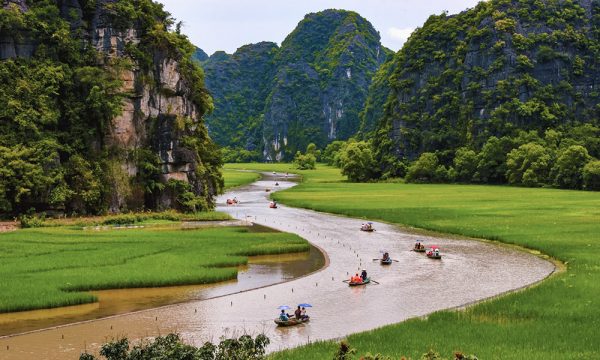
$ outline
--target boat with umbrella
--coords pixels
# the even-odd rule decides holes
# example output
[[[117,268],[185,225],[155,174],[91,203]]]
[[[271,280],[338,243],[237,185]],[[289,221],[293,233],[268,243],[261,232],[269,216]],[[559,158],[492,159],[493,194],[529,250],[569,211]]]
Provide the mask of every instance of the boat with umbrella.
[[[360,230],[366,232],[372,232],[376,231],[373,226],[373,222],[367,222],[366,224],[362,224]]]
[[[311,320],[310,319],[309,317],[297,319],[296,318],[285,313],[285,311],[291,309],[288,305],[282,305],[278,307],[282,312],[282,316],[274,320],[278,327],[286,327],[299,325],[305,323],[306,323]],[[283,315],[285,315],[286,320],[283,319]],[[303,304],[306,305],[310,305],[311,308],[313,306],[309,304],[308,304]]]
[[[427,257],[431,259],[438,259],[438,260],[442,258],[439,247],[435,245],[431,245],[427,251],[426,254]]]
[[[426,248],[425,246],[421,241],[417,241],[414,246],[413,249],[414,252],[422,253],[426,252]]]

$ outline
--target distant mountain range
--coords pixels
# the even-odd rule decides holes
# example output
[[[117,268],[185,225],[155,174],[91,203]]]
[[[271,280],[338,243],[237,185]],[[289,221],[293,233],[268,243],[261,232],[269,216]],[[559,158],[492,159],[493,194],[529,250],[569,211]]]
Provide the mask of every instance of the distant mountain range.
[[[215,111],[206,118],[210,133],[214,140],[222,146],[251,152],[254,158],[277,161],[291,159],[298,150],[304,151],[309,143],[315,142],[320,148],[337,139],[345,140],[356,134],[360,126],[360,113],[364,107],[372,77],[391,52],[381,45],[379,34],[368,21],[354,12],[342,10],[327,10],[307,15],[279,47],[275,43],[265,42],[243,46],[233,54],[217,52],[208,58],[202,50],[197,51],[196,56],[204,68],[206,85],[214,99]]]

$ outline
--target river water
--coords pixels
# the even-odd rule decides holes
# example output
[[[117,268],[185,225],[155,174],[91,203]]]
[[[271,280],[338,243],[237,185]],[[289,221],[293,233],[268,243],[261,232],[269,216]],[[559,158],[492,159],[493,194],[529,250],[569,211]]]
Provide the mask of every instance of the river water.
[[[375,223],[376,233],[359,232],[360,220],[282,206],[270,210],[266,188],[283,189],[296,185],[279,178],[279,187],[275,187],[274,179],[263,180],[218,198],[221,205],[227,197],[237,196],[242,203],[235,207],[222,207],[217,210],[228,212],[237,218],[250,220],[279,230],[297,233],[325,252],[329,260],[328,266],[323,270],[289,282],[207,300],[198,300],[6,338],[0,339],[0,359],[77,359],[79,353],[86,350],[95,353],[103,342],[122,336],[139,339],[177,331],[190,343],[200,345],[207,341],[216,341],[222,336],[265,333],[271,340],[270,351],[293,347],[312,341],[339,338],[348,334],[372,329],[443,309],[462,306],[538,282],[554,271],[553,264],[531,254],[483,242],[415,235],[391,225]],[[305,301],[315,306],[309,309],[310,323],[290,328],[276,328],[273,319],[278,315],[278,305],[294,306]],[[416,240],[440,246],[445,257],[441,260],[432,260],[410,250]],[[367,268],[370,277],[380,283],[351,288],[342,281],[361,268]],[[374,261],[385,248],[397,262],[385,267]],[[339,321],[341,315],[353,321]]]

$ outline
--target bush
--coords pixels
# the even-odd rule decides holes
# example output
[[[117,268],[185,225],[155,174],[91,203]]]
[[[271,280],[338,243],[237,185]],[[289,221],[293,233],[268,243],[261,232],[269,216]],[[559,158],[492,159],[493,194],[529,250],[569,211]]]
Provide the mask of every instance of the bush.
[[[38,228],[46,226],[45,215],[46,214],[43,214],[39,216],[31,215],[32,216],[26,215],[22,216],[20,219],[21,228]]]
[[[583,183],[584,189],[589,190],[600,191],[600,160],[595,159],[587,163],[583,170]]]
[[[406,181],[415,183],[424,182],[433,182],[437,180],[438,162],[437,156],[433,153],[423,153],[417,161],[413,162],[410,166],[406,177]]]
[[[296,168],[300,170],[314,170],[316,167],[316,158],[314,155],[310,154],[302,154],[302,153],[298,151],[295,156],[293,162]]]
[[[143,343],[130,348],[129,340],[123,339],[103,345],[99,354],[108,360],[137,360],[158,359],[181,360],[213,360],[220,359],[224,360],[231,359],[257,360],[264,359],[265,349],[271,341],[264,335],[258,335],[255,339],[247,335],[242,336],[237,339],[222,339],[218,346],[208,342],[199,348],[189,345],[183,343],[179,335],[174,334],[170,334],[164,337],[158,337],[153,341]],[[86,353],[80,355],[80,360],[98,360],[100,359]]]
[[[337,140],[339,141],[334,141],[328,145],[322,153],[321,158],[322,161],[329,165],[335,166],[339,166],[339,156],[340,152],[344,149],[347,144],[346,142]]]

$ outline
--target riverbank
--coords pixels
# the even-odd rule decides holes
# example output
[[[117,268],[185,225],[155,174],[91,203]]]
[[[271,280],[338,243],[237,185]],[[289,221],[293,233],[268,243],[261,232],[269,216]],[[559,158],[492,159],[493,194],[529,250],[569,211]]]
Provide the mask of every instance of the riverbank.
[[[591,192],[488,186],[386,184],[357,184],[345,183],[338,170],[320,166],[318,170],[300,172],[304,180],[298,187],[272,195],[278,200],[289,205],[352,216],[381,220],[389,223],[446,233],[482,238],[525,247],[551,256],[567,264],[568,270],[530,289],[477,305],[460,312],[445,311],[371,332],[348,336],[348,341],[360,353],[382,353],[389,356],[417,358],[432,348],[448,357],[455,351],[474,353],[483,358],[522,359],[597,358],[600,354],[592,345],[600,340],[595,330],[600,324],[600,264],[596,256],[600,247],[600,193]],[[336,349],[336,343],[323,343],[273,355],[274,359],[319,359],[332,356]],[[227,164],[228,169],[239,168],[266,171],[294,171],[289,164]]]
[[[0,312],[4,313],[84,304],[96,302],[97,297],[88,291],[96,290],[154,287],[213,283],[237,278],[238,266],[247,264],[248,256],[300,252],[309,250],[308,243],[295,235],[286,233],[251,231],[246,227],[225,227],[188,230],[167,225],[149,228],[97,230],[93,228],[86,230],[65,226],[34,229],[25,229],[0,235],[0,248],[4,249],[0,269]]]

